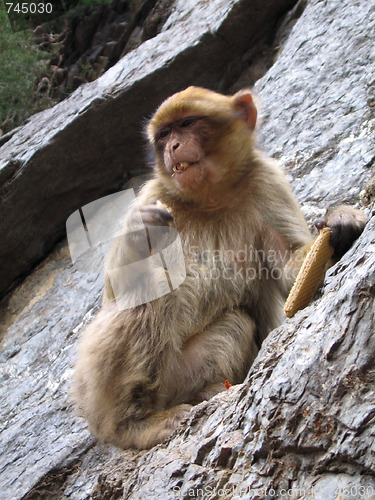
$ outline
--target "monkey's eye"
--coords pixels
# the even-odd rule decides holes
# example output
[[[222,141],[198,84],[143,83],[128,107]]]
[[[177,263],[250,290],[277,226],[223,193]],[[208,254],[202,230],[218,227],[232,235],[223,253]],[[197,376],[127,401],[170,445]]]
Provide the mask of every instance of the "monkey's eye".
[[[168,129],[164,129],[164,130],[159,131],[158,136],[159,139],[162,139],[168,136],[170,131]]]
[[[197,120],[197,118],[190,117],[183,120],[181,124],[182,127],[188,127],[194,124]]]

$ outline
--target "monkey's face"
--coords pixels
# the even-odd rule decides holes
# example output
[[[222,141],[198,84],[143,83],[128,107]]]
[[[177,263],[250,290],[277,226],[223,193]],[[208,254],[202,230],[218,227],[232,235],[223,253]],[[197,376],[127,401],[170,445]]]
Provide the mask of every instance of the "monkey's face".
[[[166,124],[159,128],[155,136],[155,148],[159,161],[159,165],[170,177],[175,186],[181,190],[192,191],[200,189],[208,182],[213,183],[217,182],[218,170],[213,168],[209,160],[212,149],[212,144],[209,124],[207,117],[187,114],[189,115],[182,116],[177,120]]]
[[[201,198],[204,193],[209,197],[223,190],[228,191],[228,185],[238,182],[243,172],[243,165],[248,164],[245,157],[248,153],[253,151],[252,134],[256,118],[256,110],[249,91],[244,91],[231,97],[224,96],[208,90],[194,87],[189,88],[172,96],[161,105],[150,122],[148,129],[149,139],[156,152],[157,160],[157,175],[183,198]]]

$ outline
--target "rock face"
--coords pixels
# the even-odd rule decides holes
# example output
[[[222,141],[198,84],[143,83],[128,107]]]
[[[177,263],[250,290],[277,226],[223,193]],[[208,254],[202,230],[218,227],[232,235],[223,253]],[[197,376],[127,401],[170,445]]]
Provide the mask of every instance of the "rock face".
[[[137,47],[145,41],[157,35],[165,21],[169,16],[173,0],[138,0],[131,3],[127,0],[115,0],[110,3],[95,3],[74,9],[64,16],[59,18],[50,28],[54,33],[48,32],[44,26],[37,26],[34,31],[35,40],[39,48],[54,53],[50,63],[46,70],[46,75],[38,86],[38,96],[50,99],[56,103],[64,98],[83,83],[94,81],[126,54]]]
[[[245,382],[197,406],[171,441],[146,452],[122,451],[95,443],[82,420],[74,415],[67,396],[78,333],[99,307],[102,278],[100,256],[93,255],[71,265],[66,240],[61,241],[36,269],[0,303],[2,338],[0,357],[1,443],[0,490],[2,498],[110,498],[153,499],[238,497],[243,498],[370,498],[375,495],[374,436],[375,274],[375,210],[368,208],[369,221],[361,238],[329,273],[319,299],[268,336]],[[354,2],[350,0],[302,1],[281,19],[280,15],[295,2],[258,1],[195,2],[177,2],[161,33],[131,52],[98,80],[77,90],[69,99],[31,119],[0,148],[1,212],[2,239],[0,249],[3,266],[0,281],[3,292],[47,253],[63,234],[65,220],[77,208],[118,188],[133,175],[144,172],[140,123],[166,96],[191,83],[232,91],[258,75],[265,75],[255,83],[263,111],[259,141],[266,152],[280,159],[309,218],[326,206],[347,201],[356,203],[370,178],[375,159],[374,135],[375,115],[374,102],[375,25],[371,2]]]

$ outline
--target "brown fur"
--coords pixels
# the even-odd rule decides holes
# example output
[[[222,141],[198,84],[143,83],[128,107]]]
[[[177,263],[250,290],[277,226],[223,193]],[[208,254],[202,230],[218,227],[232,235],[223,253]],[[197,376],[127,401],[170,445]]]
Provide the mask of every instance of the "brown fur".
[[[256,110],[249,91],[243,91],[230,98],[202,89],[191,87],[164,102],[149,123],[148,134],[157,156],[154,179],[146,183],[137,199],[146,226],[168,224],[169,213],[153,204],[158,199],[170,210],[183,245],[187,275],[185,281],[174,291],[148,303],[126,310],[118,310],[110,280],[119,280],[124,289],[131,285],[131,276],[120,277],[113,270],[144,257],[137,255],[138,243],[132,212],[128,217],[125,230],[132,237],[118,238],[106,262],[106,283],[102,310],[81,337],[75,375],[74,398],[97,438],[124,447],[148,448],[168,437],[188,412],[191,405],[224,389],[224,380],[236,385],[243,380],[257,353],[257,343],[282,321],[282,306],[312,238],[298,204],[284,175],[274,161],[265,158],[254,148],[252,132],[255,126]],[[174,165],[182,161],[191,162],[187,172],[173,174]],[[219,260],[203,259],[204,255],[220,255]],[[241,258],[247,248],[247,259]],[[191,116],[197,121],[184,121]]]

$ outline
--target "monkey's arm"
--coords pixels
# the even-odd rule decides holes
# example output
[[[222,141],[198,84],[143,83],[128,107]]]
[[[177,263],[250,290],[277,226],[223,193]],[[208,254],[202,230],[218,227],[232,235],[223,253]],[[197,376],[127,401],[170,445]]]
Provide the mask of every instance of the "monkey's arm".
[[[284,268],[282,285],[284,293],[288,293],[313,243],[313,239],[303,215],[289,184],[277,166],[271,161],[265,164],[265,187],[262,192],[262,197],[267,206],[266,216],[268,225],[280,236],[280,248],[284,247],[285,263],[280,262],[276,263]],[[366,222],[366,217],[364,213],[346,205],[342,205],[329,210],[324,218],[315,222],[316,227],[320,229],[325,226],[330,228],[331,232],[330,244],[334,249],[333,257],[330,265],[337,261],[350,247],[354,241],[362,232]],[[271,192],[278,195],[271,197]],[[273,190],[269,189],[272,182]]]
[[[310,249],[313,239],[300,207],[284,174],[276,163],[272,159],[262,160],[262,175],[258,177],[263,180],[257,187],[258,198],[257,204],[264,219],[264,227],[263,242],[266,252],[269,252],[270,258],[269,266],[277,270],[277,275],[282,276],[279,282],[283,295],[288,294],[306,255]]]
[[[152,180],[145,184],[138,195],[135,203],[129,210],[125,217],[123,229],[123,235],[117,238],[111,248],[105,260],[105,270],[103,300],[103,304],[115,300],[115,294],[112,286],[113,282],[120,279],[124,287],[128,286],[132,279],[131,268],[127,267],[131,264],[146,258],[150,256],[145,225],[141,211],[141,207],[146,206],[155,201],[157,194],[157,185],[156,181]],[[163,225],[163,221],[159,221],[159,225]]]
[[[268,201],[272,214],[270,218],[272,225],[280,235],[281,239],[288,248],[288,257],[284,263],[283,284],[284,291],[288,293],[295,280],[300,269],[314,241],[300,208],[289,185],[285,179],[277,176],[275,169],[273,175],[273,182],[277,184],[277,190],[278,196],[274,199]],[[315,222],[316,228],[328,227],[331,231],[330,243],[334,250],[334,254],[328,267],[340,259],[362,232],[366,222],[366,217],[363,212],[347,205],[342,205],[327,211],[325,218]]]

